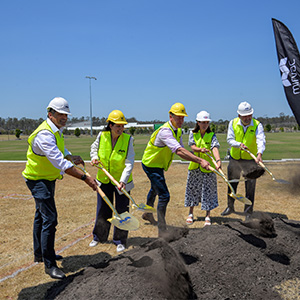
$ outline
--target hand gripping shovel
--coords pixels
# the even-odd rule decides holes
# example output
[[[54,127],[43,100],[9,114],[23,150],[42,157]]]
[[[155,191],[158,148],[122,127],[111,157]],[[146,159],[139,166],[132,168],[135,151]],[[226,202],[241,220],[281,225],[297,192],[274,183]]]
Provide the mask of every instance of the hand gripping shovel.
[[[140,210],[144,212],[148,212],[152,213],[156,211],[156,209],[146,204],[136,204],[136,203],[129,193],[127,192],[125,188],[122,188],[121,190],[123,194],[125,194],[133,204],[131,209],[135,209]],[[99,162],[99,165],[94,164],[93,166],[94,166],[102,170],[110,179],[120,190],[120,183],[105,169],[102,163],[103,162]]]
[[[111,202],[99,186],[97,186],[97,191],[110,208],[113,212],[114,214],[112,218],[111,218],[107,220],[112,223],[115,226],[120,229],[130,231],[137,230],[139,227],[139,223],[138,219],[137,219],[128,212],[126,212],[119,214],[118,213],[115,208],[112,204]],[[87,172],[85,168],[80,166],[76,165],[72,162],[75,167],[83,171],[86,175],[91,177],[91,175]]]
[[[291,183],[287,181],[282,179],[276,179],[270,170],[261,162],[259,162],[259,165],[271,176],[272,180],[278,183],[286,184],[290,184]],[[241,147],[240,146],[241,150],[242,150],[246,152],[255,160],[256,158],[256,156],[248,150]]]
[[[235,194],[235,192],[233,188],[226,177],[222,170],[218,171],[212,167],[210,166],[209,165],[209,169],[213,172],[221,177],[222,177],[225,182],[229,187],[231,190],[231,194],[230,192],[229,196],[243,203],[248,205],[252,205],[252,202],[247,198],[239,194]]]

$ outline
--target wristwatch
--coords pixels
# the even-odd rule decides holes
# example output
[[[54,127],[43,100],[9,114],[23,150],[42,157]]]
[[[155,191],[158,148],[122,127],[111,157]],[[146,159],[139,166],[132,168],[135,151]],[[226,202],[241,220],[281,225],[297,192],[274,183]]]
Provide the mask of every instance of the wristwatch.
[[[85,181],[87,177],[86,174],[84,174],[81,176],[81,180]]]

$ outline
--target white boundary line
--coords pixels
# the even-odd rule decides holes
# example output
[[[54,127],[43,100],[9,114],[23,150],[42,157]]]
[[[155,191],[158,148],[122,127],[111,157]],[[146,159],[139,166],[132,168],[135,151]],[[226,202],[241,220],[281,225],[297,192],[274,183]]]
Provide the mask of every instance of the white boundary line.
[[[11,274],[8,275],[2,278],[0,278],[0,283],[8,279],[13,278],[20,273],[29,269],[34,266],[38,264],[39,263],[33,263],[28,266],[19,268]],[[57,251],[55,252],[60,253],[61,253],[65,250],[73,246],[79,242],[88,238],[93,235],[92,234],[92,233],[89,234],[83,237],[77,239],[64,247]],[[92,224],[94,221],[93,219],[92,221],[84,225],[82,225],[68,233],[62,236],[57,239],[58,240],[62,239],[64,237]],[[8,265],[12,263],[7,263],[0,267],[0,269],[3,267]],[[29,254],[27,254],[19,259],[19,260],[24,258],[25,257],[29,256]]]

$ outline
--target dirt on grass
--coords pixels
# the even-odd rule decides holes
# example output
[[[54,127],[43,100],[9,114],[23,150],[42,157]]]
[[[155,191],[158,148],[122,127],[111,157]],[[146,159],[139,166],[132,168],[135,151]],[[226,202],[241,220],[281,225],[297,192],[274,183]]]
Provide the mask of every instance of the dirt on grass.
[[[183,206],[187,171],[187,165],[174,163],[166,175],[171,195],[171,199],[167,212],[168,234],[165,239],[157,239],[157,228],[142,220],[139,212],[133,212],[140,222],[140,230],[130,232],[126,251],[116,256],[115,246],[111,243],[99,245],[93,248],[87,246],[90,241],[96,202],[94,193],[82,185],[78,186],[78,181],[66,176],[63,184],[58,184],[56,199],[59,215],[59,222],[56,239],[56,250],[65,257],[59,265],[67,275],[66,279],[59,281],[53,280],[44,273],[42,264],[32,264],[32,223],[34,211],[34,204],[25,187],[20,185],[18,191],[20,199],[8,199],[7,195],[12,195],[13,184],[7,183],[1,192],[1,212],[0,275],[1,299],[144,299],[285,299],[299,299],[300,291],[300,251],[299,247],[300,231],[300,195],[294,192],[297,188],[297,172],[299,165],[293,163],[287,164],[267,164],[276,176],[291,181],[290,185],[282,185],[275,183],[265,174],[257,181],[255,211],[253,219],[245,221],[242,203],[236,202],[236,213],[225,217],[219,216],[226,206],[226,187],[222,179],[218,178],[219,207],[212,211],[212,225],[203,227],[205,213],[196,207],[194,214],[195,220],[191,226],[184,224],[189,210]],[[137,163],[134,170],[135,188],[132,194],[138,203],[144,202],[150,184]],[[23,167],[16,164],[8,168],[2,163],[3,174],[9,181]],[[244,194],[243,184],[241,182],[238,193]],[[89,166],[88,171],[94,175],[96,171]]]

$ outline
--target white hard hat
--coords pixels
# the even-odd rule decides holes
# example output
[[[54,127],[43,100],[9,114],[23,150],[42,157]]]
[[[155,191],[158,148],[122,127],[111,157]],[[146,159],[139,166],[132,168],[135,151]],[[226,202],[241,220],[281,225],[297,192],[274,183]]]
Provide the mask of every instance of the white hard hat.
[[[196,117],[196,121],[211,121],[210,116],[210,114],[206,111],[202,111],[198,113]]]
[[[253,114],[254,111],[252,107],[249,103],[245,102],[241,102],[238,107],[237,113],[242,116],[245,116]]]
[[[47,109],[48,111],[50,107],[51,108],[59,113],[70,115],[71,114],[70,111],[69,106],[67,100],[61,97],[54,97],[56,98],[52,99],[47,107]]]

